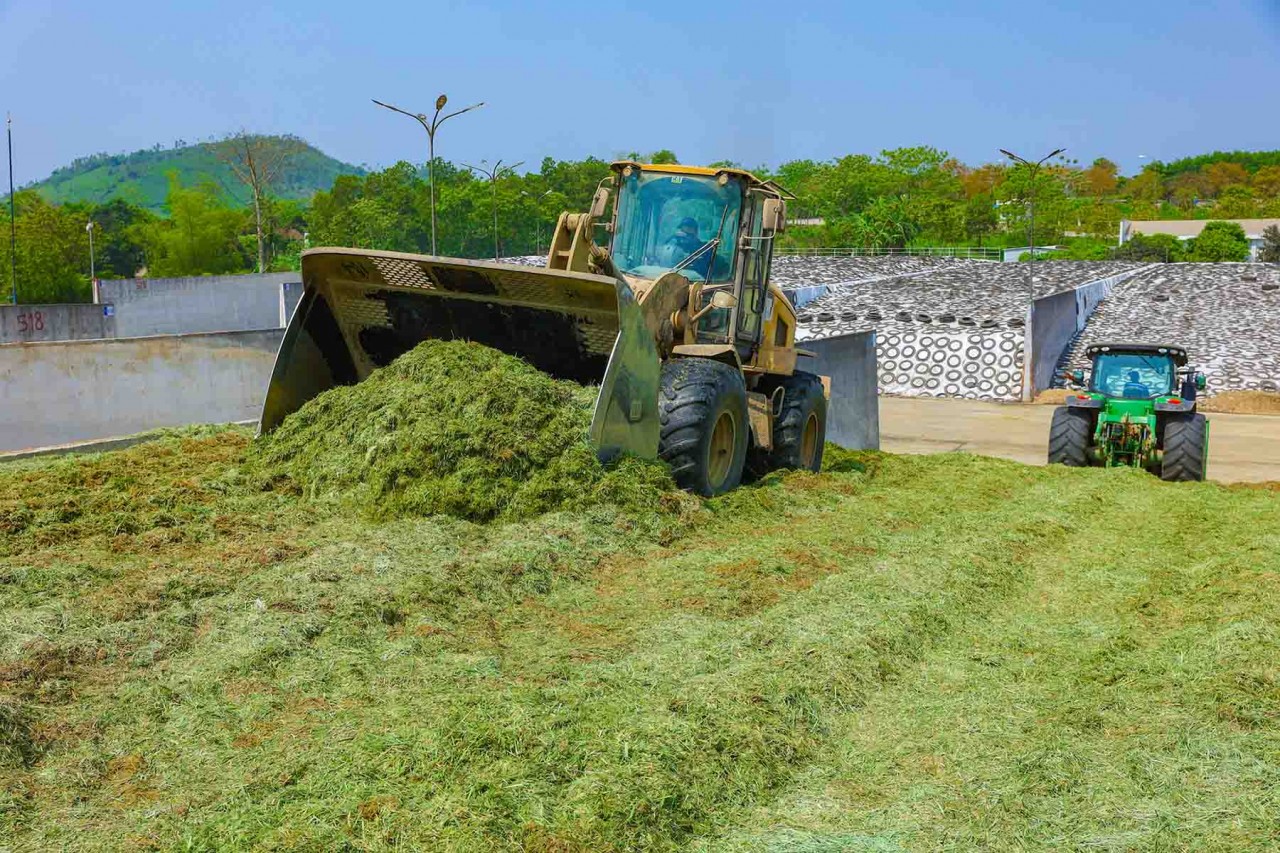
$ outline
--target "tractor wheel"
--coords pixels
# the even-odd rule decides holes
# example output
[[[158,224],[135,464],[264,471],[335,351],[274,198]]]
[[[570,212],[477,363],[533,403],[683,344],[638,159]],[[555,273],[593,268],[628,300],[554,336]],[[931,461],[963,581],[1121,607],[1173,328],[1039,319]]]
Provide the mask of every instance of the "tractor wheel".
[[[1206,475],[1207,463],[1207,441],[1206,418],[1198,413],[1192,415],[1170,419],[1165,427],[1164,440],[1164,451],[1161,469],[1161,478],[1168,481],[1203,481]]]
[[[1093,431],[1092,419],[1089,413],[1082,409],[1067,407],[1059,407],[1054,410],[1049,437],[1048,450],[1048,464],[1061,464],[1071,467],[1086,467],[1089,463],[1087,453]]]
[[[681,358],[663,364],[659,402],[660,428],[659,456],[671,466],[673,478],[680,487],[708,497],[729,491],[740,484],[748,442],[749,425],[745,381],[740,371],[726,364],[703,358]]]
[[[821,380],[817,375],[799,371],[790,376],[781,378],[772,388],[780,387],[784,389],[781,413],[775,418],[771,450],[754,449],[749,453],[748,466],[753,475],[761,476],[770,471],[780,469],[820,470],[824,451],[827,413],[827,402]]]

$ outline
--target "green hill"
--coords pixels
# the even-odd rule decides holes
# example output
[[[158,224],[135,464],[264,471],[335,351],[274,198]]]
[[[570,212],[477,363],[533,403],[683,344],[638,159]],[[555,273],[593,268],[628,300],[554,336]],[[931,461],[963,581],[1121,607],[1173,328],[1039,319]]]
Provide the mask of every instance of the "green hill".
[[[157,147],[128,154],[98,154],[78,159],[68,166],[57,169],[46,179],[30,186],[51,202],[60,203],[80,201],[98,203],[120,198],[162,213],[168,185],[167,174],[175,171],[185,186],[211,180],[240,203],[248,203],[248,192],[214,153],[214,143],[200,143],[166,149]],[[285,199],[308,199],[318,190],[330,188],[335,178],[342,174],[364,174],[365,169],[339,161],[304,143],[303,148],[292,160],[275,187],[275,194]]]

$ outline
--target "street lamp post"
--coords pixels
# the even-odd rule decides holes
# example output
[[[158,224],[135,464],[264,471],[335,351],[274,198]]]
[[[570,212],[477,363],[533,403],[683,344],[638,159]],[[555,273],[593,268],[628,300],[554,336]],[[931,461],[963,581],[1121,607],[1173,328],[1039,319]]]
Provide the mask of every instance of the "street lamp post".
[[[8,160],[11,244],[10,256],[11,260],[11,302],[16,305],[18,300],[16,269],[16,216],[12,150],[12,134],[11,130],[12,122],[11,114],[6,114],[6,126],[8,149]]]
[[[423,113],[413,113],[389,104],[372,99],[374,103],[388,109],[411,117],[418,121],[429,134],[429,168],[430,204],[432,243],[432,255],[437,254],[435,187],[434,138],[437,130],[444,122],[453,117],[482,106],[485,102],[480,102],[448,114],[440,115],[447,102],[447,96],[441,93],[436,100],[434,113],[430,121]]]
[[[90,279],[91,286],[95,284],[96,280],[95,271],[95,262],[93,236],[94,228],[94,223],[90,220],[86,225],[86,232],[88,233],[89,243]]]
[[[1029,403],[1034,395],[1031,352],[1033,329],[1035,293],[1034,286],[1035,241],[1034,232],[1034,211],[1036,179],[1040,168],[1045,162],[1058,155],[1064,153],[1065,149],[1059,148],[1033,163],[1005,149],[999,149],[1001,153],[1013,161],[1028,167],[1030,172],[1029,201],[1029,241],[1030,257],[1027,267],[1028,309],[1024,335],[1023,400]]]
[[[499,159],[491,169],[462,164],[467,168],[486,176],[490,181],[492,190],[493,233],[494,237],[494,260],[500,260],[500,250],[498,232],[497,180],[505,174],[512,174],[524,161],[505,167],[501,165],[502,161]],[[482,165],[487,161],[481,160]]]

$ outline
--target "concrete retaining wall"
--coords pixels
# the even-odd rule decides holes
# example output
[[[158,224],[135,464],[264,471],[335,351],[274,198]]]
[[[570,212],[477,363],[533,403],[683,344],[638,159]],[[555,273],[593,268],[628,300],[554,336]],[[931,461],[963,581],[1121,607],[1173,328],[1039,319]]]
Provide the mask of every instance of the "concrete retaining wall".
[[[116,336],[116,322],[113,305],[64,303],[44,305],[0,305],[0,344],[68,340],[111,338]]]
[[[1030,313],[1030,357],[1025,376],[1024,400],[1054,385],[1054,372],[1077,334],[1084,329],[1097,306],[1110,295],[1115,286],[1149,268],[1143,267],[1086,283],[1073,289],[1036,299]]]
[[[828,410],[827,440],[850,449],[879,449],[879,428],[877,382],[876,333],[871,330],[804,342],[803,348],[818,354],[816,358],[801,358],[800,369],[831,377],[831,397]]]
[[[283,330],[270,329],[224,333],[0,345],[0,452],[131,434],[160,427],[257,419]]]
[[[103,280],[98,284],[96,301],[114,304],[117,318],[115,331],[121,337],[255,330],[283,327],[287,320],[287,302],[282,291],[284,285],[300,282],[300,274],[295,272],[177,278]]]
[[[799,308],[826,294],[829,289],[828,285],[822,284],[802,286],[786,286],[781,288],[795,308]]]

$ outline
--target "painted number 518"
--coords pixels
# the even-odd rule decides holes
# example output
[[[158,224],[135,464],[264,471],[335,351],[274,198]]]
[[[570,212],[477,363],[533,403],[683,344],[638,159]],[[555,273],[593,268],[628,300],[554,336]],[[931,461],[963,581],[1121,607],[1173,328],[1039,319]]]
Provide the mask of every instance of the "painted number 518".
[[[35,331],[43,331],[45,327],[45,319],[42,312],[35,312],[18,314],[18,325],[20,334]]]

